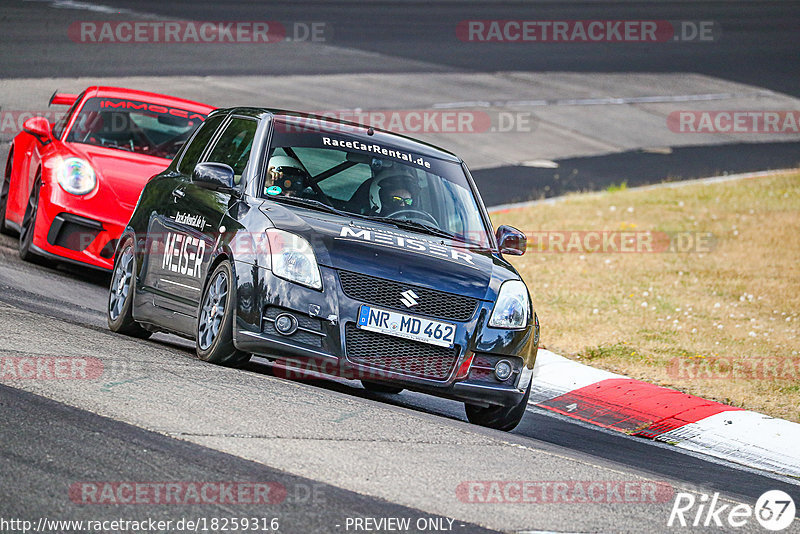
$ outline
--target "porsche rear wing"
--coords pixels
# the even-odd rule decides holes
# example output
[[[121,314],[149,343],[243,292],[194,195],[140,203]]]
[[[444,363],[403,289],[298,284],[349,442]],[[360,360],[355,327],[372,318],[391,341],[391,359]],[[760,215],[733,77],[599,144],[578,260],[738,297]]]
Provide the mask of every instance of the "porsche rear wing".
[[[77,99],[79,95],[76,94],[60,93],[56,90],[51,97],[49,101],[49,105],[62,105],[71,106]]]

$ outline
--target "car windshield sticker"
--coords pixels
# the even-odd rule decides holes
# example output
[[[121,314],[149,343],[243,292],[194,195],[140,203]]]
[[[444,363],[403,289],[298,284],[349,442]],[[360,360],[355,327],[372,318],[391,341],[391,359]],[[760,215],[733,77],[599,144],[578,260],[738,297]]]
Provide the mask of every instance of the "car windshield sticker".
[[[125,99],[109,98],[98,99],[99,103],[92,101],[87,102],[87,104],[94,104],[98,109],[119,110],[133,111],[153,115],[166,115],[191,120],[196,120],[204,121],[205,115],[196,112],[145,102],[134,101]],[[88,110],[88,106],[84,106],[84,110]]]
[[[299,148],[318,148],[349,153],[356,157],[348,160],[369,164],[373,171],[380,170],[382,165],[391,166],[391,162],[399,162],[410,167],[424,171],[458,183],[463,183],[463,173],[460,162],[453,160],[452,156],[428,146],[418,144],[409,139],[393,138],[392,134],[376,132],[371,139],[368,135],[362,136],[357,131],[349,135],[346,130],[342,131],[343,125],[336,123],[328,124],[323,121],[315,128],[304,128],[305,123],[297,125],[292,118],[276,119],[271,145],[273,149],[286,147]]]
[[[270,186],[266,191],[268,195],[273,196],[278,195],[282,193],[282,189],[278,186]]]
[[[420,254],[438,258],[444,260],[462,264],[477,268],[473,255],[420,237],[411,238],[404,234],[354,225],[342,227],[339,235],[336,239],[371,243],[376,245],[405,250]]]
[[[423,168],[430,169],[432,164],[423,158],[401,150],[391,148],[387,148],[375,143],[368,144],[354,139],[345,140],[322,136],[322,145],[337,148],[342,148],[363,151],[385,156],[415,164]]]

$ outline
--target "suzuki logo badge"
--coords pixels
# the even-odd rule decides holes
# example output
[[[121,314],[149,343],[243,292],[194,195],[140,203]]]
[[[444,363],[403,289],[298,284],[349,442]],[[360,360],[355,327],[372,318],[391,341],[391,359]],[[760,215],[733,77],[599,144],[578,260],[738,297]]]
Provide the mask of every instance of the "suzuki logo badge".
[[[418,304],[417,298],[420,298],[411,290],[407,290],[401,293],[401,302],[407,307],[412,307]]]

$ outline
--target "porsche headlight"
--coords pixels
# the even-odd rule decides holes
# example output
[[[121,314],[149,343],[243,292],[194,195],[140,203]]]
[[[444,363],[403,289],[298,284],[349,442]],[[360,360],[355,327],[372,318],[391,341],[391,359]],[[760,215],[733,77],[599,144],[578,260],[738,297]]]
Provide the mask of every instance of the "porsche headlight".
[[[269,239],[272,272],[277,276],[302,285],[316,289],[322,289],[320,271],[312,248],[307,240],[302,237],[292,233],[276,229],[270,229],[266,232]]]
[[[502,284],[491,316],[489,322],[489,326],[498,328],[515,329],[526,327],[530,316],[530,304],[526,286],[522,281],[516,280],[510,280]]]
[[[76,195],[85,195],[91,192],[95,189],[97,182],[95,173],[90,164],[81,158],[70,157],[62,160],[55,172],[59,185],[67,192]]]

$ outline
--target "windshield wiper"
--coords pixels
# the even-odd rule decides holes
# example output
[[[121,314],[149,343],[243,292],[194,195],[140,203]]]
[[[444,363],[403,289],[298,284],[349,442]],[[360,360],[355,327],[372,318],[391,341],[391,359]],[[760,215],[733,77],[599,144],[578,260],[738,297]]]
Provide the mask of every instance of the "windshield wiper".
[[[101,141],[100,145],[95,146],[100,146],[105,148],[109,148],[118,149],[131,152],[136,152],[132,147],[118,144],[118,143],[111,141],[107,142]],[[88,143],[91,144],[93,143]]]
[[[398,219],[389,217],[377,216],[361,216],[363,217],[372,220],[389,223],[399,227],[420,231],[424,233],[441,237],[463,241],[463,240],[454,234],[440,228],[408,219]]]
[[[342,211],[322,202],[317,200],[299,197],[279,196],[269,197],[268,200],[272,200],[314,209],[347,217],[351,216],[351,214]]]

